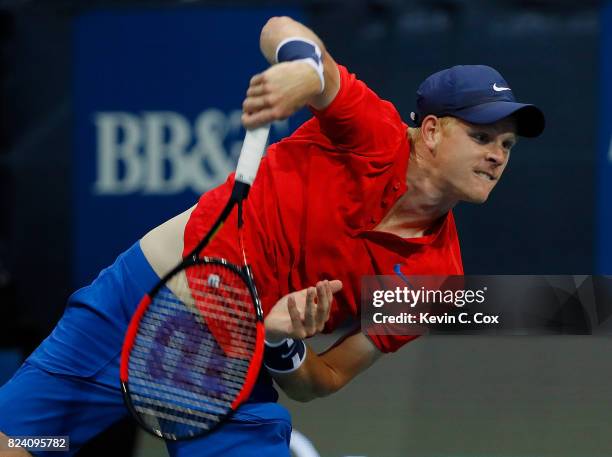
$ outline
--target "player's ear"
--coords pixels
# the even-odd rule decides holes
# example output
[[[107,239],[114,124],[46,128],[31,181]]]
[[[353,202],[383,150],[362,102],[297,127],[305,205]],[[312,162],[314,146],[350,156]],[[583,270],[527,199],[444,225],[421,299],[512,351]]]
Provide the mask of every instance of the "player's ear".
[[[435,151],[436,148],[441,139],[442,135],[442,123],[441,119],[434,115],[427,115],[423,120],[421,124],[420,134],[423,142],[427,147],[431,151]]]

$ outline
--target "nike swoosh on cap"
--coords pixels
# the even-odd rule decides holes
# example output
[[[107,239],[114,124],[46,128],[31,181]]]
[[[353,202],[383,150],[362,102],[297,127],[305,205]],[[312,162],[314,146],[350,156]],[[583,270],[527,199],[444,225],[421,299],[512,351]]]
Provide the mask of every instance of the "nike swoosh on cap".
[[[500,87],[495,84],[497,83],[494,83],[493,86],[492,85],[494,91],[499,92],[508,90],[512,90],[508,87]]]

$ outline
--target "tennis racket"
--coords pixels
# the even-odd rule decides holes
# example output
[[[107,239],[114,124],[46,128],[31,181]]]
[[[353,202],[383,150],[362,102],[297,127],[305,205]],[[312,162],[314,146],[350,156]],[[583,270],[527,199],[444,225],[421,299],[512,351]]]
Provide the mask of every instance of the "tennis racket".
[[[263,315],[244,249],[242,231],[242,204],[255,178],[268,137],[269,125],[256,129],[247,131],[236,170],[234,186],[229,200],[216,221],[191,253],[161,280],[140,302],[130,322],[122,349],[120,369],[120,381],[125,402],[132,415],[145,430],[166,440],[182,440],[208,434],[227,419],[250,394],[257,378],[263,357],[264,339]],[[223,259],[199,256],[202,250],[209,244],[236,206],[238,210],[238,232],[244,265],[236,266]]]

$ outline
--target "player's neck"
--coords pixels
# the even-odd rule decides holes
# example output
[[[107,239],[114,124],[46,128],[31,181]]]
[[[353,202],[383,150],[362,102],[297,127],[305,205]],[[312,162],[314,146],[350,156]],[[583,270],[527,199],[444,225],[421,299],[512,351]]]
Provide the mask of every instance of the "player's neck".
[[[425,236],[439,220],[444,216],[459,202],[451,197],[436,185],[435,173],[415,154],[411,154],[410,162],[407,175],[407,191],[398,200],[378,225],[375,230],[393,233],[404,238]]]

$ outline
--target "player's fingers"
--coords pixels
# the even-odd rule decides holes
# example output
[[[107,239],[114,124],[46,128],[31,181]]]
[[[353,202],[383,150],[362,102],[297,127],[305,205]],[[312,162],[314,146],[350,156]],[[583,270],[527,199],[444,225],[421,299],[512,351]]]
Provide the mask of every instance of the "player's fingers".
[[[255,97],[263,95],[266,91],[266,85],[262,83],[252,86],[250,86],[247,90],[247,94],[246,92],[247,97]]]
[[[254,112],[259,110],[263,107],[263,103],[259,102],[258,101],[260,97],[256,97],[248,96],[244,99],[242,106],[243,113],[244,112]]]
[[[330,282],[326,280],[325,283],[325,291],[328,302],[329,303],[331,304],[331,302],[333,299],[333,291],[332,293]]]
[[[290,295],[287,302],[288,310],[291,319],[293,330],[293,336],[301,339],[306,337],[306,331],[304,328],[300,314],[294,297]]]
[[[330,298],[328,291],[328,281],[320,281],[316,286],[317,293],[316,320],[316,328],[319,333],[322,330],[325,323],[329,308]]]
[[[272,109],[266,109],[261,111],[250,113],[244,112],[241,117],[241,121],[244,127],[248,129],[256,128],[271,122],[277,120]]]
[[[330,288],[332,293],[334,294],[338,292],[342,289],[343,285],[341,281],[339,280],[333,280],[329,281]]]
[[[250,79],[249,84],[251,86],[252,86],[260,84],[264,81],[264,74],[262,73],[260,73],[255,75]]]
[[[304,327],[307,333],[307,337],[313,335],[316,331],[316,307],[315,298],[317,294],[317,290],[313,287],[309,287],[307,291],[306,300],[305,312],[304,319]]]
[[[325,323],[329,319],[329,315],[331,310],[331,306],[333,301],[333,294],[330,282],[326,280],[326,288],[325,288],[328,300],[328,304],[325,316]]]
[[[266,95],[256,96],[252,97],[250,96],[245,99],[243,103],[243,112],[249,113],[250,112],[255,112],[260,111],[271,106],[272,106],[272,98]]]
[[[343,286],[342,282],[339,280],[332,280],[327,282],[327,289],[329,300],[329,304],[325,318],[326,323],[329,318],[331,308],[333,301],[333,295],[341,290]]]

